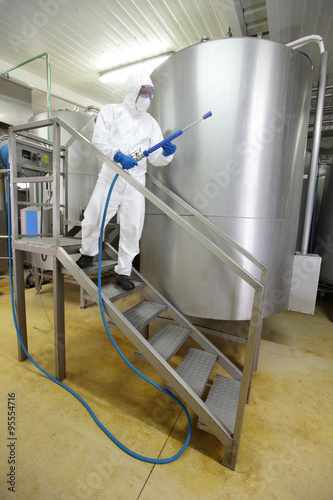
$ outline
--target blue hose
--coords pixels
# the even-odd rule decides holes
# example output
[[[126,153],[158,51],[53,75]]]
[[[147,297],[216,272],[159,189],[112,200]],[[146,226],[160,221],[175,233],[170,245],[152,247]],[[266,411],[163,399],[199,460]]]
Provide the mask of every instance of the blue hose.
[[[187,416],[188,424],[188,435],[185,443],[179,452],[170,458],[164,459],[156,459],[140,455],[134,452],[121,443],[100,421],[96,416],[88,404],[74,391],[51,375],[39,365],[34,360],[27,351],[20,334],[15,311],[13,285],[12,261],[11,238],[11,220],[10,197],[10,175],[7,171],[8,189],[8,247],[10,278],[11,302],[13,318],[15,327],[20,344],[26,356],[33,364],[36,368],[52,381],[73,395],[87,410],[95,422],[99,427],[119,448],[132,457],[145,462],[156,464],[164,464],[174,462],[185,450],[189,443],[191,435],[191,421],[190,416],[185,406],[177,398],[160,386],[149,379],[133,366],[122,353],[112,336],[110,332],[105,318],[101,293],[101,244],[106,214],[110,198],[113,188],[118,176],[118,173],[114,178],[109,191],[104,211],[101,228],[100,247],[98,266],[98,279],[99,299],[101,312],[104,324],[108,334],[113,344],[124,361],[141,377],[155,387],[169,396],[181,406]]]

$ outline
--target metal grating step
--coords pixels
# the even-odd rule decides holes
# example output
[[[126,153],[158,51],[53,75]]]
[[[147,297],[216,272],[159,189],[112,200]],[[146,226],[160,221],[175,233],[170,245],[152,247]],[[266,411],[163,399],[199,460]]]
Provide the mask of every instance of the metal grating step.
[[[111,301],[114,301],[126,296],[128,294],[143,288],[146,284],[140,280],[130,280],[134,283],[135,287],[135,288],[131,290],[124,290],[115,282],[110,283],[102,287],[102,292],[103,296]]]
[[[153,335],[149,340],[149,342],[154,349],[167,361],[171,359],[185,341],[191,332],[191,328],[186,328],[179,326],[170,324],[166,324]],[[135,357],[142,360],[146,361],[145,357],[138,351],[135,352]]]
[[[101,271],[104,272],[113,270],[114,266],[118,263],[114,260],[102,260],[101,265]],[[92,265],[86,268],[82,269],[88,276],[94,274],[98,273],[98,261],[94,261]]]
[[[224,425],[233,433],[235,425],[241,381],[222,376],[218,374],[216,376],[207,398],[206,403],[209,408]],[[198,418],[198,428],[210,432],[208,427]]]
[[[139,331],[143,329],[147,325],[161,313],[167,309],[167,305],[148,301],[143,301],[130,309],[123,313],[129,322]]]
[[[176,369],[177,374],[184,379],[185,382],[195,391],[198,396],[201,396],[215,363],[217,359],[217,355],[201,350],[193,348],[190,348],[181,362]],[[174,392],[171,386],[167,382],[165,388],[174,394]]]

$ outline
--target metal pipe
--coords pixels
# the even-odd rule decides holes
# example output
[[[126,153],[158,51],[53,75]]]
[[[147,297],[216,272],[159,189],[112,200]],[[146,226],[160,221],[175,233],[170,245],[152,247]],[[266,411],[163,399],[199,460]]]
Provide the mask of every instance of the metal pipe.
[[[41,58],[44,56],[49,56],[45,53],[42,53],[30,59],[12,67],[7,70],[3,71],[2,74],[4,74],[8,73],[17,68],[23,66],[36,59]]]
[[[317,91],[318,90],[318,86],[316,85],[315,84],[312,88],[313,91]],[[333,89],[333,85],[327,85],[326,87],[326,91],[328,89]]]
[[[47,87],[47,101],[46,108],[49,116],[49,112],[50,96],[50,70],[49,61],[49,57],[47,53],[45,53],[46,59],[46,69]]]
[[[16,160],[17,158],[16,137],[15,133],[10,126],[9,131],[9,142],[8,140],[9,148],[9,153],[10,175],[11,180],[10,185],[10,194],[11,212],[12,232],[11,230],[12,241],[18,238],[18,201],[17,186],[12,181],[12,179],[17,177],[17,164]]]
[[[333,93],[328,93],[330,94],[325,94],[325,98],[333,97]],[[311,99],[312,101],[312,99],[316,99],[316,96],[312,96]]]
[[[53,242],[55,247],[59,247],[60,237],[60,224],[59,220],[60,208],[60,149],[60,132],[61,134],[60,126],[56,121],[53,125],[53,182],[54,180],[53,189],[54,193],[53,216]]]
[[[46,127],[49,126],[53,126],[55,120],[47,118],[46,119],[38,121],[39,122],[30,122],[20,125],[12,126],[11,129],[14,132],[19,132],[28,130],[32,130],[38,128]],[[42,138],[41,137],[40,142],[45,142],[46,140]],[[52,145],[52,141],[48,141],[51,143]]]
[[[333,113],[333,106],[328,106],[324,107],[324,115],[329,115]],[[310,115],[313,114],[315,114],[316,108],[312,108],[310,111]]]
[[[50,98],[50,78],[49,61],[49,57],[47,53],[42,53],[22,63],[2,72],[2,76],[3,75],[12,71],[13,70],[23,66],[37,59],[41,58],[45,56],[46,60],[46,70],[47,90],[47,104],[46,109],[48,109],[48,106]]]
[[[322,122],[322,126],[323,124],[326,128],[326,130],[328,126],[329,127],[333,125],[333,121],[331,120],[325,120]],[[309,123],[309,128],[311,128],[312,129],[314,125],[312,122],[310,125]]]
[[[285,45],[288,47],[295,48],[293,49],[298,48],[309,43],[310,42],[314,42],[318,43],[321,55],[325,52],[325,49],[323,41],[323,37],[319,35],[313,35],[315,34],[307,36],[306,36],[294,41],[287,44]]]
[[[328,60],[328,52],[326,51],[322,53],[321,62],[320,76],[318,90],[318,96],[316,108],[313,137],[313,144],[311,156],[308,190],[302,239],[301,254],[306,255],[308,251],[311,229],[313,211],[315,195],[316,181],[319,153],[321,135],[324,105]]]

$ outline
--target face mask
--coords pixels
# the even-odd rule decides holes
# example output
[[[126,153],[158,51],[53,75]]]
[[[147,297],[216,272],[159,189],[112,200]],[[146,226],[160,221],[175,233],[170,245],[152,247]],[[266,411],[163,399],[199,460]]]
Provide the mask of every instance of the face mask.
[[[148,98],[144,98],[139,96],[136,103],[136,109],[140,112],[146,111],[148,108],[150,104],[150,99]]]

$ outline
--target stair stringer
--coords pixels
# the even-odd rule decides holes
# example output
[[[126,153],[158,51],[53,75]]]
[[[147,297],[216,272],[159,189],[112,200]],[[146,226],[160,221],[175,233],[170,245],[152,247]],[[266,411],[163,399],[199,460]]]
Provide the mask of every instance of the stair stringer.
[[[114,304],[107,299],[103,298],[103,303],[107,314],[120,331],[122,331],[134,346],[144,355],[146,359],[160,374],[194,412],[207,426],[211,431],[220,441],[224,445],[229,449],[238,448],[238,444],[233,439],[231,431],[220,421],[216,417],[202,400],[191,388],[159,354],[148,342],[131,324],[117,308]],[[93,282],[76,264],[69,254],[60,246],[56,253],[56,257],[67,270],[92,298],[97,303],[99,303],[98,288]]]
[[[156,302],[162,302],[168,306],[168,314],[180,325],[191,329],[191,333],[190,335],[196,343],[205,350],[218,356],[217,362],[232,377],[237,380],[242,380],[242,371],[231,362],[227,356],[226,356],[209,341],[206,336],[202,333],[170,302],[140,274],[137,270],[133,268],[131,273],[136,275],[140,280],[144,282],[146,286],[144,290],[141,291],[142,296],[149,298]],[[117,251],[109,244],[105,242],[104,251],[112,258],[117,258]]]

